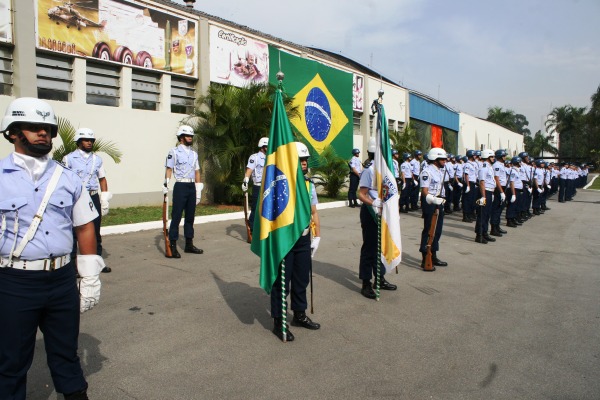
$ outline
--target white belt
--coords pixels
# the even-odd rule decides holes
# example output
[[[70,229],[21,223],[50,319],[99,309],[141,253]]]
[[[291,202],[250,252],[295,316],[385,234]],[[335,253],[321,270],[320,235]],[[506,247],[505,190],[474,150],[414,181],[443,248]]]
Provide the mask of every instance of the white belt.
[[[183,178],[179,179],[176,179],[176,182],[189,183],[193,183],[195,180],[196,179],[188,178]]]
[[[52,271],[63,267],[69,263],[71,259],[70,255],[66,255],[58,257],[46,259],[36,260],[18,260],[13,258],[12,263],[8,258],[4,258],[0,257],[0,268],[10,268],[26,270],[46,271]]]
[[[94,195],[98,194],[98,190],[90,190],[89,193],[90,196],[94,196]]]

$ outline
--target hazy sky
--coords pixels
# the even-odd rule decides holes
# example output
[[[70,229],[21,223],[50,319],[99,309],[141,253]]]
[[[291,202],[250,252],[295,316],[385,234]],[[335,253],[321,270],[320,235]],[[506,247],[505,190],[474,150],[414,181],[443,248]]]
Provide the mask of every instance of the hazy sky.
[[[441,101],[454,109],[485,119],[488,107],[495,106],[511,109],[526,116],[534,133],[542,127],[542,118],[555,107],[569,104],[580,107],[589,107],[591,95],[595,93],[600,83],[600,0],[510,0],[493,2],[484,0],[346,0],[332,1],[328,0],[278,1],[269,0],[239,1],[196,0],[196,9],[298,44],[320,48],[339,53],[374,69],[405,87],[424,93]]]

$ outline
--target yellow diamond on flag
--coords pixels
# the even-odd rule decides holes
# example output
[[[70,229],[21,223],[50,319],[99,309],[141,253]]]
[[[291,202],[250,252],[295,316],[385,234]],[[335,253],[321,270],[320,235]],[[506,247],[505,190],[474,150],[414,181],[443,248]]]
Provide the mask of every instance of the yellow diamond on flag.
[[[349,121],[347,117],[321,78],[317,73],[314,78],[302,89],[294,96],[293,105],[298,107],[301,116],[291,119],[290,121],[302,135],[319,154],[329,145],[343,129]]]

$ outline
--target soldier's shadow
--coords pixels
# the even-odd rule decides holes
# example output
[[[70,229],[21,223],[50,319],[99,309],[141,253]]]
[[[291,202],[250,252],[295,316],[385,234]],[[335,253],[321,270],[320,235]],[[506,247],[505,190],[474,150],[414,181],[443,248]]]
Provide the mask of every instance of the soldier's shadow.
[[[272,329],[272,323],[270,315],[267,310],[270,309],[270,296],[267,295],[261,287],[254,287],[242,282],[228,282],[223,279],[213,271],[211,271],[214,280],[228,306],[236,316],[241,323],[248,325],[252,325],[256,321],[260,323],[265,329]]]
[[[56,397],[53,383],[47,363],[45,348],[43,338],[41,337],[36,341],[33,361],[28,373],[27,382],[27,400],[45,400],[59,398],[63,396]],[[80,359],[85,378],[98,372],[102,369],[103,363],[109,359],[102,355],[99,348],[101,343],[98,339],[86,333],[80,333],[78,354]]]
[[[358,266],[354,267],[355,271],[351,270],[352,266],[347,268],[336,265],[313,260],[313,265],[312,272],[341,285],[353,292],[360,291],[361,286],[361,282],[358,276]]]
[[[233,224],[226,227],[226,235],[238,240],[245,242],[247,242],[247,233],[246,226],[244,225]]]

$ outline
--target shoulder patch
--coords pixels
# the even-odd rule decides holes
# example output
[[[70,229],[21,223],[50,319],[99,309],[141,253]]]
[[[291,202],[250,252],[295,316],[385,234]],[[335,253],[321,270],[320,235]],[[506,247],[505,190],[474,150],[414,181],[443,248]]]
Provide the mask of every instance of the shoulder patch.
[[[497,167],[496,166],[495,171],[499,171],[499,167]]]
[[[428,179],[428,175],[424,174],[421,178],[423,181],[427,181]]]
[[[249,161],[249,163],[254,163],[254,161],[255,163],[254,158],[251,158]]]
[[[170,159],[174,158],[173,157],[172,154],[169,154],[167,158]]]

